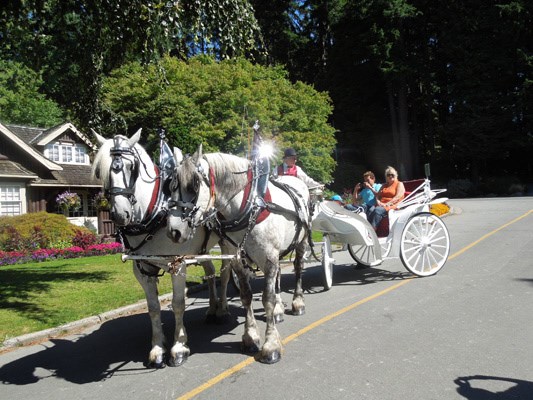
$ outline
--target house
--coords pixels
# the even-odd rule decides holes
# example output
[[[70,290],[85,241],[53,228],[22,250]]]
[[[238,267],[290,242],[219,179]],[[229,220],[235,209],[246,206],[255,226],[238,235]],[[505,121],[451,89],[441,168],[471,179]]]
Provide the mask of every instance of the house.
[[[0,123],[0,215],[16,215],[42,211],[65,214],[72,223],[97,228],[97,211],[92,201],[96,194],[101,191],[101,183],[91,177],[91,165],[90,156],[95,150],[95,145],[71,123],[68,122],[48,129],[27,127]],[[78,209],[62,210],[56,202],[56,196],[66,191],[77,193],[81,200],[81,205]]]

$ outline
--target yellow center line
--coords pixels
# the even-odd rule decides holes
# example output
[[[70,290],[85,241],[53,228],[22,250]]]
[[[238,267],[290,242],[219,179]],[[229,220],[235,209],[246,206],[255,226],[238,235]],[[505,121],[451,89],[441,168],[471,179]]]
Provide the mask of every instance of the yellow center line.
[[[285,345],[302,335],[339,316],[365,303],[375,299],[396,289],[412,281],[415,277],[407,278],[400,282],[365,298],[345,307],[314,322],[301,329],[295,333],[288,336],[282,340],[282,344]],[[207,381],[203,384],[177,398],[176,400],[186,400],[190,399],[213,386],[228,377],[241,370],[256,361],[254,357],[249,357],[244,360]],[[490,232],[448,257],[448,261],[460,255],[499,231],[509,226],[526,217],[533,212],[533,210],[530,210],[524,214]]]
[[[531,210],[530,210],[524,214],[505,224],[494,230],[482,236],[482,237],[463,248],[448,258],[448,260],[450,260],[460,255],[466,251],[473,247],[482,241],[486,239],[499,231],[509,226],[526,217],[530,214],[533,213],[533,209]]]

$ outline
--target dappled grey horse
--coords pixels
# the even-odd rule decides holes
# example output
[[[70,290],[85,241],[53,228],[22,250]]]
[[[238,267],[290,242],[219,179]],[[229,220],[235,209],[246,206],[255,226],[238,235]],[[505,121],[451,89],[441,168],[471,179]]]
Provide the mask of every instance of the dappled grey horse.
[[[294,250],[296,254],[294,263],[296,282],[292,305],[293,313],[300,316],[305,310],[301,278],[306,241],[309,230],[309,216],[308,209],[309,193],[306,185],[299,179],[285,176],[276,183],[265,181],[265,195],[255,196],[257,183],[262,177],[253,174],[253,164],[246,159],[223,153],[202,154],[201,145],[193,156],[184,157],[178,149],[173,149],[177,165],[171,183],[172,196],[169,204],[168,230],[171,238],[182,245],[195,240],[200,226],[207,226],[223,239],[227,240],[239,250],[232,265],[239,276],[242,303],[246,310],[245,330],[242,339],[243,350],[247,352],[259,352],[261,340],[252,307],[252,293],[244,268],[244,263],[254,263],[264,272],[265,282],[262,299],[266,315],[267,324],[264,343],[260,351],[259,360],[266,363],[276,363],[281,357],[282,345],[275,321],[285,313],[280,300],[276,294],[276,280],[279,276],[280,258]]]
[[[199,254],[207,248],[213,247],[219,239],[214,235],[208,236],[207,230],[203,228],[198,229],[193,240],[180,244],[171,241],[166,234],[166,223],[167,215],[166,202],[168,198],[164,191],[161,172],[138,142],[140,138],[140,130],[130,138],[119,135],[111,139],[106,139],[94,132],[100,147],[93,164],[93,175],[102,181],[106,192],[110,198],[111,218],[118,227],[118,231],[128,254],[146,256],[173,256],[193,254]],[[187,336],[183,321],[186,289],[186,267],[175,270],[165,261],[137,261],[133,262],[133,272],[145,292],[152,329],[152,347],[146,364],[150,367],[159,368],[165,366],[164,357],[165,352],[164,337],[161,321],[161,310],[157,288],[158,276],[161,270],[171,273],[173,292],[172,306],[176,323],[173,343],[170,350],[169,365],[178,366],[186,360],[190,352],[187,346]],[[211,261],[202,263],[208,280],[210,296],[207,318],[224,317],[228,312],[226,289],[230,274],[230,268],[223,267],[224,272],[221,277],[221,298],[217,300],[214,267]]]

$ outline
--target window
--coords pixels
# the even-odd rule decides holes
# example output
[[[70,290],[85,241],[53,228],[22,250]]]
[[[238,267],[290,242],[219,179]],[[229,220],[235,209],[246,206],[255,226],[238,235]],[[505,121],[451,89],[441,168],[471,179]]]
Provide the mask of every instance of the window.
[[[65,163],[71,163],[73,162],[72,153],[72,146],[67,146],[63,145],[62,148],[62,162]]]
[[[48,150],[48,158],[53,161],[58,162],[60,161],[60,146],[56,144],[53,144]]]
[[[78,163],[86,163],[86,151],[85,147],[77,145],[74,147],[75,157],[75,162]]]
[[[11,185],[9,186],[0,186],[0,215],[5,216],[10,216],[21,215],[22,211],[21,191],[20,186]]]
[[[89,158],[87,154],[87,148],[82,144],[73,144],[62,142],[47,145],[44,153],[47,158],[55,162],[69,164],[89,164]]]

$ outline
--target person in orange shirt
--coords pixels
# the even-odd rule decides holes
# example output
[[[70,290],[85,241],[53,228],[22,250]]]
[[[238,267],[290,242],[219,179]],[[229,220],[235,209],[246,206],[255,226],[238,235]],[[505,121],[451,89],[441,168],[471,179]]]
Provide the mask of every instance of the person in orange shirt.
[[[368,220],[376,231],[382,219],[386,216],[389,210],[396,209],[398,204],[405,196],[405,188],[403,183],[398,180],[398,173],[393,167],[388,166],[385,171],[386,184],[383,184],[376,196],[377,203],[375,208],[368,214]]]

